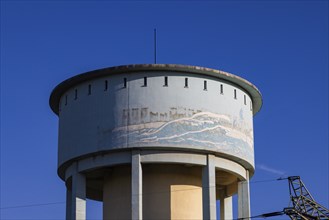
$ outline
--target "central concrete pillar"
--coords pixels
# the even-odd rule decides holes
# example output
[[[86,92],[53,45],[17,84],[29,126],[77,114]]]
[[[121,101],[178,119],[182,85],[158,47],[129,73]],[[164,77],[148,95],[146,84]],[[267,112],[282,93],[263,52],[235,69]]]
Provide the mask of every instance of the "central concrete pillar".
[[[207,165],[203,168],[202,177],[203,202],[203,219],[206,220],[215,220],[216,218],[216,176],[215,165],[214,161],[215,157],[214,155],[208,155],[207,158]]]
[[[245,220],[250,219],[249,217],[251,216],[250,209],[250,200],[249,181],[249,172],[247,169],[246,174],[246,180],[244,181],[240,181],[238,184],[238,218],[241,219]]]
[[[132,218],[131,210],[131,189],[132,191],[131,182],[131,165],[125,165],[123,166],[119,166],[111,168],[107,173],[104,179],[103,192],[103,220],[126,220]]]
[[[139,167],[139,154],[137,152],[132,154],[132,161],[133,165],[120,166],[111,168],[104,180],[103,193],[103,220],[110,220],[145,219],[146,220],[180,219],[189,220],[202,219],[202,168],[198,166],[193,167],[189,166],[170,164],[143,164],[143,167]]]
[[[191,220],[202,219],[202,184],[201,180],[202,172],[201,167],[169,164],[161,165],[163,164],[143,164],[143,220],[159,220],[168,219],[179,220],[177,219]]]

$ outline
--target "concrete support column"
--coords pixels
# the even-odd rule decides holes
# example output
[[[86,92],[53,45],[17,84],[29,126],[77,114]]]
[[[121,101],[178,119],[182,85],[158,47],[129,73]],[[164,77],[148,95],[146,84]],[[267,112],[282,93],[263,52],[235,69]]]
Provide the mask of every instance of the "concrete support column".
[[[232,220],[233,218],[233,214],[232,201],[232,197],[225,197],[227,198],[222,197],[221,199],[220,197],[220,220]]]
[[[67,186],[66,207],[66,219],[69,220],[85,220],[86,218],[86,179],[84,175],[79,173],[76,173],[72,175],[72,180],[71,187]]]
[[[132,152],[131,173],[131,200],[132,216],[132,220],[142,220],[142,170],[141,159],[139,150],[133,150]]]
[[[216,178],[215,165],[214,161],[215,157],[214,155],[208,155],[207,158],[207,165],[203,168],[202,175],[202,180],[203,212],[203,219],[206,220],[215,220],[216,218]]]
[[[249,181],[249,172],[247,169],[246,174],[246,181],[240,181],[238,184],[238,218],[243,220],[250,219],[249,217],[251,216],[250,209],[250,200]]]
[[[71,196],[72,198],[72,193],[71,186],[68,186],[67,184],[66,189],[66,220],[69,220],[70,219],[72,214],[71,215],[72,211],[72,201]]]

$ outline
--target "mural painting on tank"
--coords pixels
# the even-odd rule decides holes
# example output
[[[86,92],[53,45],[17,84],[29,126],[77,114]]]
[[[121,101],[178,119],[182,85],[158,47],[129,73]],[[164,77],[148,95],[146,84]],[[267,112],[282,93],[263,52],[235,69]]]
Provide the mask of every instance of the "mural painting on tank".
[[[237,116],[228,115],[205,111],[180,107],[175,107],[166,112],[153,112],[146,108],[140,108],[124,109],[122,112],[122,126],[116,128],[112,130],[112,140],[113,148],[150,146],[187,147],[210,150],[236,156],[244,159],[252,164],[254,163],[253,152],[253,131],[252,126],[244,120],[244,115],[242,107]]]

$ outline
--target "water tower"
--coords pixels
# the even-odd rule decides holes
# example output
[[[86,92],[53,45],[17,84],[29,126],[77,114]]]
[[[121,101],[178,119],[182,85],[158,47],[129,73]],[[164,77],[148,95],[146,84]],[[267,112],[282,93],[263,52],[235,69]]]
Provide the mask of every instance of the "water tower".
[[[103,201],[103,219],[156,219],[216,219],[216,200],[220,200],[220,219],[232,219],[232,195],[238,194],[238,214],[240,218],[250,217],[249,179],[254,172],[253,116],[260,110],[262,103],[261,94],[253,84],[239,77],[226,72],[202,67],[166,64],[143,64],[112,67],[84,73],[65,80],[54,89],[50,97],[50,107],[59,117],[58,174],[67,186],[66,219],[86,219],[86,198]]]

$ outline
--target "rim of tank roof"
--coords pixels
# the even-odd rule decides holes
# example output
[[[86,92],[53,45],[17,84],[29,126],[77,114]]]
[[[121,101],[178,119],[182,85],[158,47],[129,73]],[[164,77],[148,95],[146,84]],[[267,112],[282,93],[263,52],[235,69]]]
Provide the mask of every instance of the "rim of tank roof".
[[[103,77],[109,75],[121,73],[135,72],[142,71],[163,71],[184,72],[200,74],[211,76],[231,82],[239,86],[248,92],[252,99],[253,107],[253,112],[254,116],[261,108],[263,103],[261,94],[257,87],[250,82],[240,77],[230,73],[223,71],[215,69],[204,67],[187,65],[175,64],[132,64],[130,65],[125,65],[109,67],[86,72],[72,77],[65,80],[56,86],[53,90],[50,96],[49,104],[53,112],[58,115],[59,111],[59,102],[61,97],[67,90],[80,83],[87,81],[91,79]]]

